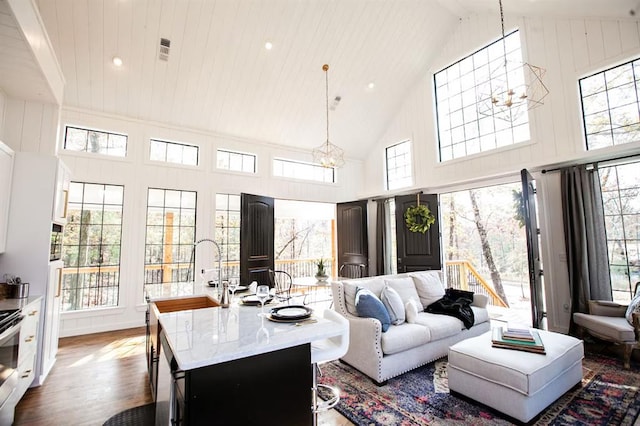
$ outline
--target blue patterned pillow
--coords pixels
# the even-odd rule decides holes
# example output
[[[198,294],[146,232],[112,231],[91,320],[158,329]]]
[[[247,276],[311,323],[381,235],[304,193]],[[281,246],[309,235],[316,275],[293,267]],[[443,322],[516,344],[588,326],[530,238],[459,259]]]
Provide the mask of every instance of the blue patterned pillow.
[[[386,332],[391,324],[391,320],[388,311],[382,302],[374,293],[367,289],[358,287],[356,291],[355,300],[356,309],[358,316],[378,319],[382,325],[382,332]]]

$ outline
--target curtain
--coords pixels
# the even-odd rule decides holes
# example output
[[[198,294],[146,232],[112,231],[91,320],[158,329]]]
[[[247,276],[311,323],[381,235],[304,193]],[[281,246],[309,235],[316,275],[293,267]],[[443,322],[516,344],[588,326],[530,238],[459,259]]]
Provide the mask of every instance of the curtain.
[[[597,167],[589,171],[585,165],[565,168],[561,172],[561,185],[564,229],[571,298],[572,302],[571,312],[588,312],[588,300],[612,300],[612,295],[607,247],[603,204]]]
[[[386,200],[382,199],[376,201],[376,253],[376,268],[375,275],[385,275],[386,253],[386,237],[387,231],[386,220],[386,213],[385,204]]]

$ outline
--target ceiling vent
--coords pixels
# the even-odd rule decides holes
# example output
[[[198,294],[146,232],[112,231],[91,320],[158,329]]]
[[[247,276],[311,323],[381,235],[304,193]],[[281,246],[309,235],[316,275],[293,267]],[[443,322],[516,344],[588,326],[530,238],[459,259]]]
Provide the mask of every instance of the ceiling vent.
[[[160,39],[159,52],[159,59],[163,61],[168,61],[169,57],[170,49],[170,43],[171,43],[169,39],[162,38]]]

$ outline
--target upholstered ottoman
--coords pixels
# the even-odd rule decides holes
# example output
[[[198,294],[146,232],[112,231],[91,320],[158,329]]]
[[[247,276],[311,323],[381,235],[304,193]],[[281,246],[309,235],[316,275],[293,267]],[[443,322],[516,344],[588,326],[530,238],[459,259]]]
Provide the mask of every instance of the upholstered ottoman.
[[[526,423],[575,385],[582,381],[582,361],[584,353],[582,341],[572,337],[557,333],[538,330],[540,337],[545,347],[546,355],[492,347],[490,331],[482,335],[462,341],[450,347],[448,358],[448,380],[450,390],[482,403],[518,420]]]

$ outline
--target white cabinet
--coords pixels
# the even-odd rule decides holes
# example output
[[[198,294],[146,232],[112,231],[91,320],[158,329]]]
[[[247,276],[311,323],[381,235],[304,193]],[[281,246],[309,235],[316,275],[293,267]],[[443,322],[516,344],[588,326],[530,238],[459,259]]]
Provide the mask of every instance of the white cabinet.
[[[18,362],[18,377],[19,381],[18,386],[15,392],[16,402],[20,400],[35,378],[36,366],[36,359],[38,343],[38,331],[40,320],[42,298],[38,298],[21,309],[24,317],[20,332],[20,340]]]
[[[45,311],[45,319],[43,340],[42,366],[42,375],[47,376],[55,362],[58,349],[58,345],[60,324],[60,300],[62,280],[62,271],[64,266],[62,261],[55,261],[50,263],[49,268],[49,288],[48,286],[45,302],[46,306]]]
[[[14,152],[13,177],[6,250],[0,257],[0,278],[4,272],[17,275],[30,284],[30,295],[44,297],[38,337],[38,350],[36,358],[36,371],[34,383],[39,385],[43,383],[54,362],[58,346],[58,337],[60,322],[60,297],[56,297],[58,293],[59,270],[63,265],[62,261],[50,262],[51,231],[53,223],[65,224],[64,210],[65,186],[70,179],[66,168],[57,157],[36,153]],[[62,178],[62,183],[58,185],[58,177]]]
[[[67,207],[70,182],[70,171],[62,162],[58,162],[58,168],[56,174],[56,183],[53,203],[52,218],[53,221],[59,223],[66,223],[67,217]]]
[[[4,252],[6,248],[6,244],[9,210],[10,200],[14,153],[10,148],[1,142],[0,143],[0,253]]]

